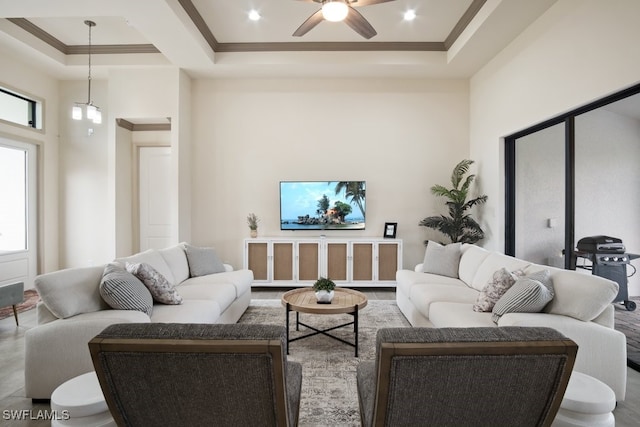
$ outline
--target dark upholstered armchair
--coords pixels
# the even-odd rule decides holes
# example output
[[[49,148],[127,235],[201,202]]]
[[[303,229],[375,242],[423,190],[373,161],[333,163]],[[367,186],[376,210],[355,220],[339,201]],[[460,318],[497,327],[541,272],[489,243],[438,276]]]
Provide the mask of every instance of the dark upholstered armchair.
[[[302,374],[301,364],[286,361],[285,327],[269,325],[221,324],[172,324],[151,323],[147,324],[119,324],[110,326],[90,341],[89,346],[94,366],[110,411],[119,426],[297,426],[300,399]]]
[[[372,362],[361,362],[357,369],[357,385],[362,423],[365,426],[406,426],[410,425],[433,426],[549,426],[557,413],[573,367],[577,350],[577,344],[550,328],[509,327],[491,328],[391,328],[378,330],[376,360]]]

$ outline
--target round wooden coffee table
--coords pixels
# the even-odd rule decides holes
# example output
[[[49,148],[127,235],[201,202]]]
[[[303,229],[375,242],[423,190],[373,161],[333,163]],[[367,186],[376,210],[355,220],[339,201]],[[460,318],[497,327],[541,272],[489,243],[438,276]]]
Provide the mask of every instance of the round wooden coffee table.
[[[366,306],[368,302],[366,295],[358,291],[345,288],[335,288],[334,293],[334,297],[330,304],[325,304],[317,303],[313,288],[300,288],[286,292],[282,297],[282,303],[286,310],[286,326],[287,354],[289,354],[289,343],[295,341],[320,334],[324,335],[349,345],[355,347],[355,357],[358,357],[358,311]],[[319,314],[323,315],[334,314],[351,314],[353,317],[353,321],[335,326],[327,329],[318,329],[300,321],[300,313]],[[299,330],[299,326],[301,325],[314,331],[313,333],[290,339],[289,329],[289,314],[292,310],[296,312],[296,330]],[[327,332],[350,325],[354,325],[354,331],[355,339],[353,343],[342,339]]]

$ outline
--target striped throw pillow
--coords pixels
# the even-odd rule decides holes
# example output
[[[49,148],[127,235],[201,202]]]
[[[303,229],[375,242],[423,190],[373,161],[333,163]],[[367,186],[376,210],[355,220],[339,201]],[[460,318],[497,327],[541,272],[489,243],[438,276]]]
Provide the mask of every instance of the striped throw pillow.
[[[103,275],[99,288],[100,293],[104,301],[113,309],[142,311],[151,317],[153,307],[153,300],[150,292],[142,282],[132,274],[123,269],[121,266],[112,263],[106,266]]]
[[[549,270],[542,270],[525,277],[519,278],[507,292],[498,300],[493,308],[492,315],[493,322],[497,324],[500,319],[504,314],[512,312],[541,312],[546,305],[553,299],[554,295],[553,283],[551,279]]]

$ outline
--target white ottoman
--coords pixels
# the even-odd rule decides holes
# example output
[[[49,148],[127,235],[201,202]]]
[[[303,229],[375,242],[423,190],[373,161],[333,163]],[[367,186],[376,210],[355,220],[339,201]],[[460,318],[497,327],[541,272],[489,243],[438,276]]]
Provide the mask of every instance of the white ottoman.
[[[606,384],[592,377],[579,372],[573,371],[569,381],[568,386],[557,415],[551,426],[556,427],[615,427],[615,419],[612,413],[616,404],[615,394]]]
[[[117,426],[110,414],[95,372],[89,372],[67,381],[55,389],[51,396],[51,410],[56,414],[58,419],[52,420],[51,427],[67,427],[71,426],[96,427],[106,427]]]

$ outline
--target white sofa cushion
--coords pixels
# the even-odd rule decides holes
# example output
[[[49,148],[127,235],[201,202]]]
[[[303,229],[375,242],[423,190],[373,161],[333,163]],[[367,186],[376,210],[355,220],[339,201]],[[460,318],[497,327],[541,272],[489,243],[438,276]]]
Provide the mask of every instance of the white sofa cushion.
[[[171,269],[163,257],[157,250],[149,249],[149,250],[126,257],[116,259],[115,261],[120,263],[125,269],[127,263],[134,264],[140,264],[144,263],[148,264],[161,274],[170,284],[175,285],[176,281]]]
[[[469,244],[464,244],[462,247],[462,253],[459,266],[459,278],[468,285],[471,286],[474,277],[480,266],[489,255],[490,252],[478,246]]]
[[[404,293],[404,295],[409,296],[412,288],[416,285],[429,284],[440,284],[452,286],[469,288],[459,279],[427,273],[419,272],[408,270],[398,270],[396,273],[396,278],[397,284],[396,290]]]
[[[454,288],[450,285],[446,284],[427,284],[429,285],[413,286],[410,291],[409,298],[417,310],[426,317],[430,319],[430,308],[433,303],[440,302],[460,302],[473,304],[477,296],[477,291],[463,284]]]
[[[35,282],[35,287],[43,302],[52,314],[62,319],[80,314],[110,309],[99,294],[99,286],[105,266],[101,265],[96,267],[73,268],[61,270],[36,277]]]
[[[204,284],[212,286],[216,286],[219,284],[231,284],[235,286],[236,290],[236,297],[238,297],[249,291],[250,291],[253,278],[253,272],[250,270],[236,270],[234,271],[227,271],[223,273],[219,273],[200,277],[190,278],[183,282],[178,288],[179,290],[186,286],[193,284]]]
[[[189,267],[183,245],[178,245],[163,249],[158,251],[165,261],[172,273],[174,280],[173,285],[176,285],[189,278]]]
[[[217,284],[190,282],[186,282],[177,288],[184,300],[190,299],[194,300],[212,300],[217,302],[222,313],[236,300],[236,290],[234,285],[228,283],[222,284]]]
[[[156,304],[151,317],[151,321],[155,323],[204,323],[208,324],[215,323],[220,316],[222,312],[217,302],[212,300],[202,300],[190,299],[185,301],[180,305],[170,305]]]
[[[423,265],[423,270],[425,273],[429,273],[441,275],[454,278],[458,278],[459,265],[461,254],[461,243],[454,243],[444,246],[429,240],[425,253]]]
[[[495,271],[504,267],[510,271],[523,270],[532,263],[508,256],[495,252],[491,252],[483,261],[478,268],[471,283],[471,286],[479,291],[481,291],[485,285],[490,279]]]
[[[491,318],[492,314],[489,312],[476,312],[472,310],[472,303],[442,302],[436,302],[431,305],[429,312],[429,320],[433,323],[434,327],[440,328],[449,327],[481,327],[486,326],[493,327],[497,327]]]
[[[617,295],[619,286],[616,282],[588,274],[580,274],[575,271],[552,269],[551,273],[555,294],[553,299],[543,310],[548,313],[565,315],[584,321],[590,321],[599,316]]]

